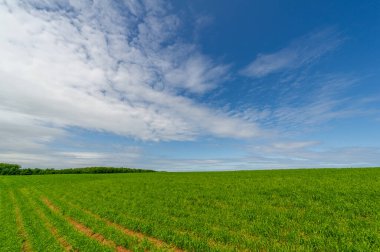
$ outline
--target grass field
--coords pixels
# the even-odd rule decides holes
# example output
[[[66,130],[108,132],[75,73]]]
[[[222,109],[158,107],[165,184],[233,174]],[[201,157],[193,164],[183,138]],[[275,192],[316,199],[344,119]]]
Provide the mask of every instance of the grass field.
[[[366,169],[328,169],[191,173],[100,174],[25,176],[0,176],[0,245],[1,251],[179,251],[297,251],[301,250],[320,251],[380,251],[380,168]]]

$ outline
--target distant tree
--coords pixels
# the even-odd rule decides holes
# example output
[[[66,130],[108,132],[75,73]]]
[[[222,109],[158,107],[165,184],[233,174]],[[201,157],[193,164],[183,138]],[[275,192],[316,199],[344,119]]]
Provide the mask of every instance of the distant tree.
[[[26,168],[28,169],[21,169],[20,175],[33,175],[34,174],[32,169],[30,168]]]
[[[112,173],[134,173],[151,172],[155,172],[152,170],[137,169],[127,168],[103,167],[96,167],[76,168],[60,169],[62,170],[49,169],[31,168],[21,169],[21,166],[17,164],[0,163],[0,175],[33,175],[56,174],[89,174]]]
[[[21,172],[20,171],[21,166],[17,164],[1,163],[0,164],[0,174],[3,175],[17,175]]]

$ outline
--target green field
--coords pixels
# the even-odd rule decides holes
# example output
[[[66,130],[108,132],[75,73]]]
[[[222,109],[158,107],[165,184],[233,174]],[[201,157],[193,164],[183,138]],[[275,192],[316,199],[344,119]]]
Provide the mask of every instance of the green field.
[[[380,168],[366,169],[331,169],[185,173],[98,174],[22,176],[0,176],[0,251],[182,251],[368,251],[380,251]]]

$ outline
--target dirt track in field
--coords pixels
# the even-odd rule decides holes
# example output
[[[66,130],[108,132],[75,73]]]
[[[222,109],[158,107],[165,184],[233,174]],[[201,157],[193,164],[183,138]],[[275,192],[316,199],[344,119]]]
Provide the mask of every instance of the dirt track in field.
[[[64,249],[66,251],[76,251],[78,250],[74,250],[72,246],[69,242],[65,241],[67,240],[61,236],[60,235],[57,230],[51,222],[50,224],[50,222],[46,216],[41,210],[42,209],[35,208],[38,215],[43,222],[46,227],[51,233],[54,237],[56,239],[57,239],[60,244]]]
[[[18,205],[13,192],[11,191],[10,190],[9,195],[14,206],[15,212],[16,222],[18,230],[20,237],[22,237],[22,251],[27,252],[31,252],[32,250],[31,245],[28,238],[23,221],[23,217],[22,216],[21,211]]]
[[[66,219],[75,229],[84,234],[88,237],[95,240],[104,245],[115,249],[115,251],[122,252],[133,252],[122,246],[116,244],[114,241],[106,239],[103,235],[94,232],[93,230],[79,222],[68,216],[66,216],[62,214],[61,210],[53,204],[50,200],[43,196],[42,200],[46,206],[54,212],[54,213],[63,215]]]
[[[126,228],[119,224],[113,222],[96,214],[91,212],[91,211],[81,208],[78,206],[72,203],[67,203],[76,208],[80,208],[82,211],[96,219],[97,219],[105,223],[109,226],[111,226],[115,228],[129,236],[138,238],[140,241],[145,239],[147,240],[154,245],[159,248],[166,248],[176,252],[184,252],[184,250],[182,250],[172,245],[167,244],[163,241],[156,238],[147,236],[143,234]]]

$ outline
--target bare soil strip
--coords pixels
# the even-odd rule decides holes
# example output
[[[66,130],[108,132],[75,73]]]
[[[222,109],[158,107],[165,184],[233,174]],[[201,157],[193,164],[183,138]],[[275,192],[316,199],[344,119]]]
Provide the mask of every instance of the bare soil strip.
[[[171,251],[180,252],[184,252],[184,250],[182,250],[172,245],[167,244],[163,241],[156,238],[147,236],[142,233],[137,232],[126,228],[118,224],[100,216],[86,209],[84,209],[70,202],[66,202],[76,208],[80,209],[87,214],[98,220],[102,221],[108,225],[113,227],[126,234],[126,235],[138,238],[140,240],[146,239],[147,240],[157,247],[162,248],[167,248],[173,250]]]
[[[114,241],[110,240],[107,240],[105,237],[98,233],[96,233],[92,230],[86,226],[74,220],[73,218],[63,215],[69,223],[73,226],[79,231],[86,235],[88,237],[98,241],[100,243],[109,247],[111,247],[115,249],[115,251],[122,252],[132,252],[122,246],[117,245]],[[43,196],[42,200],[45,204],[47,206],[55,213],[58,214],[62,214],[59,208],[58,208],[53,204],[50,201],[50,200]]]
[[[18,205],[13,192],[11,191],[10,190],[9,195],[10,197],[15,209],[15,213],[17,226],[19,235],[22,237],[22,251],[27,252],[31,252],[32,250],[32,248],[28,238],[28,236],[25,229],[22,216],[21,211]]]
[[[57,229],[49,223],[46,223],[48,227],[53,235],[59,242],[66,252],[67,251],[78,251],[73,249],[72,245],[67,242],[64,238],[59,235]]]
[[[54,237],[56,239],[57,239],[60,244],[64,249],[66,251],[74,251],[72,245],[67,242],[62,236],[60,236],[58,231],[54,226],[49,220],[45,214],[37,207],[35,207],[36,212],[43,222],[45,226],[51,233]],[[27,197],[30,203],[31,201],[32,200],[28,197]],[[24,193],[24,191],[21,192]]]
[[[171,245],[169,245],[162,241],[158,239],[151,237],[145,236],[144,234],[136,232],[132,230],[128,229],[124,227],[119,224],[112,222],[99,216],[98,216],[100,220],[101,220],[107,223],[107,225],[112,226],[121,231],[127,235],[131,236],[136,237],[141,240],[146,239],[153,244],[158,247],[161,248],[165,247],[171,249],[176,252],[182,252],[184,251]]]

